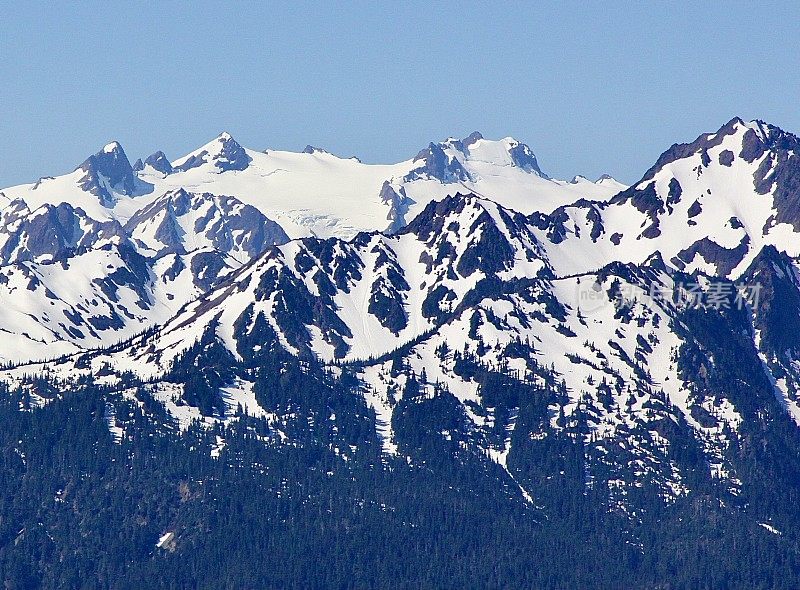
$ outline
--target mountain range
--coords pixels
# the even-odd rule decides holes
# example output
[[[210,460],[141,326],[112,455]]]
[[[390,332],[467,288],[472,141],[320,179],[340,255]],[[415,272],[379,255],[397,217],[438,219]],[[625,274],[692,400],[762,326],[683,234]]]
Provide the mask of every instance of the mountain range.
[[[407,162],[375,166],[309,146],[301,153],[248,150],[227,134],[172,162],[160,151],[132,165],[119,143],[110,143],[71,173],[0,191],[0,315],[2,380],[28,410],[41,411],[73,392],[101,388],[106,429],[116,445],[134,444],[143,427],[130,408],[175,436],[197,430],[210,434],[194,451],[217,461],[240,464],[234,449],[243,427],[270,453],[286,448],[319,449],[331,474],[365,464],[382,471],[429,469],[457,489],[480,490],[540,523],[576,514],[560,502],[559,488],[589,503],[640,560],[646,560],[666,521],[678,532],[699,522],[723,523],[751,544],[737,550],[791,555],[800,548],[795,504],[800,488],[800,138],[767,123],[734,118],[715,132],[672,146],[629,188],[610,177],[556,181],[543,172],[531,148],[515,139],[488,140],[478,134],[431,144]],[[157,542],[175,552],[196,542],[190,529],[172,525]],[[654,579],[631,577],[623,584],[668,587],[663,571]],[[711,547],[725,554],[712,531],[690,529]],[[747,585],[765,573],[754,564],[738,582]],[[737,586],[729,572],[713,580]],[[458,469],[474,478],[464,485]],[[617,572],[637,570],[627,561]]]
[[[565,204],[579,197],[605,198],[624,187],[607,176],[593,183],[579,176],[569,182],[551,180],[541,172],[531,149],[515,140],[488,141],[475,132],[467,138],[429,145],[414,158],[396,165],[364,165],[355,158],[343,159],[311,146],[301,153],[245,150],[226,132],[218,138],[172,163],[160,151],[131,165],[120,143],[112,142],[67,175],[41,178],[36,183],[1,189],[0,249],[5,272],[3,301],[14,298],[18,288],[28,291],[27,301],[5,306],[0,326],[13,341],[0,352],[0,359],[9,362],[39,360],[118,342],[147,327],[165,322],[185,304],[209,290],[211,284],[265,252],[269,246],[286,243],[292,238],[321,237],[353,238],[359,231],[397,230],[429,203],[454,191],[481,193],[528,211]],[[86,288],[73,289],[78,282]]]

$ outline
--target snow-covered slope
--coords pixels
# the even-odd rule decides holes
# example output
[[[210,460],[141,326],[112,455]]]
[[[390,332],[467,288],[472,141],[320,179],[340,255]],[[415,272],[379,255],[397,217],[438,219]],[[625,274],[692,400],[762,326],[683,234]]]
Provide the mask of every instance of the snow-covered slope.
[[[50,359],[88,349],[103,348],[125,340],[149,327],[166,321],[175,314],[182,305],[205,292],[214,280],[240,266],[236,260],[209,249],[170,254],[153,261],[144,258],[128,244],[87,250],[57,261],[38,262],[24,261],[3,266],[0,276],[0,327],[4,341],[0,349],[0,362],[16,364],[35,360]]]
[[[607,201],[581,201],[556,210],[540,222],[549,243],[547,249],[559,274],[581,273],[599,268],[613,261],[641,263],[657,252],[674,267],[690,272],[697,270],[733,278],[740,276],[765,246],[771,245],[793,257],[800,256],[798,190],[800,183],[800,139],[762,121],[746,123],[736,117],[715,133],[702,135],[692,143],[673,145],[635,185]]]
[[[186,307],[158,331],[159,339],[144,349],[136,346],[128,351],[134,357],[114,356],[101,362],[127,363],[130,369],[156,377],[167,373],[173,360],[199,340],[212,327],[233,355],[240,357],[253,354],[239,339],[252,340],[250,330],[264,322],[279,335],[280,343],[295,355],[318,357],[327,361],[363,359],[389,353],[429,332],[470,297],[494,280],[536,282],[551,274],[526,217],[474,196],[457,195],[432,204],[398,235],[360,234],[352,241],[307,239],[295,240],[272,249],[219,286]]]

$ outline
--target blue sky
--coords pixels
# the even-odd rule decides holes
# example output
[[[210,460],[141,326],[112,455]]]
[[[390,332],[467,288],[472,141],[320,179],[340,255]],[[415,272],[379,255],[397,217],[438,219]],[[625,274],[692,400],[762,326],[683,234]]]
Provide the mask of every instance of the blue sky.
[[[792,132],[800,132],[800,46],[797,42],[800,3],[688,3],[630,2],[486,3],[431,2],[275,3],[257,7],[243,3],[87,3],[55,7],[34,3],[6,3],[0,25],[0,186],[36,180],[39,176],[67,172],[110,140],[120,140],[132,160],[162,148],[172,160],[228,129],[245,147],[300,150],[309,142],[345,156],[356,155],[368,162],[398,161],[412,156],[430,141],[480,130],[487,138],[511,135],[531,145],[545,171],[558,177],[609,173],[631,183],[673,142],[693,140],[700,132],[715,130],[734,115],[768,120]]]

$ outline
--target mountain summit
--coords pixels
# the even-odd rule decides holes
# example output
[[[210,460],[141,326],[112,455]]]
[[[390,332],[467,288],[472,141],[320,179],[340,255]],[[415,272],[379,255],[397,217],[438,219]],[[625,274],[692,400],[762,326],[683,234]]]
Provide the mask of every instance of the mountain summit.
[[[81,181],[81,188],[99,197],[104,205],[111,206],[113,201],[112,191],[118,192],[124,195],[133,195],[136,190],[136,180],[133,169],[122,147],[117,141],[108,144],[100,151],[86,159],[78,168],[85,173]]]
[[[174,166],[175,170],[184,172],[209,163],[220,172],[224,172],[232,170],[240,171],[246,169],[252,159],[228,132],[223,132],[215,139],[196,151],[175,162]]]

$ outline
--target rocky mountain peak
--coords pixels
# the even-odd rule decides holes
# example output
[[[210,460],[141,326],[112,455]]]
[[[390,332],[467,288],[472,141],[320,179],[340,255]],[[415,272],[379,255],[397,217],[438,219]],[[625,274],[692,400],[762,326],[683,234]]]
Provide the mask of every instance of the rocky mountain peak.
[[[218,172],[234,171],[241,171],[247,168],[252,159],[241,145],[227,132],[223,132],[216,138],[198,150],[179,160],[173,168],[177,171],[187,171],[209,163],[216,168]]]
[[[165,175],[171,174],[174,171],[170,162],[162,151],[156,151],[145,159],[144,164]]]

